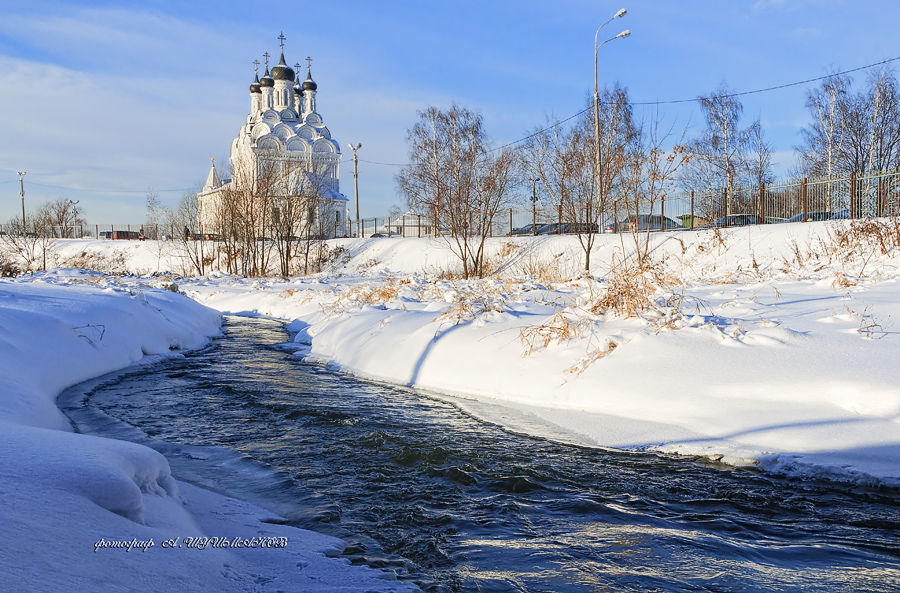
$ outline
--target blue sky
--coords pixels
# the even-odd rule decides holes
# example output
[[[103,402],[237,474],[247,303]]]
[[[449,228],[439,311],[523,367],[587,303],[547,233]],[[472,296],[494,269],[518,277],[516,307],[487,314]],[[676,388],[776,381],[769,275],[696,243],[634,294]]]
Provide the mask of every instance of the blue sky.
[[[407,159],[406,130],[416,121],[416,110],[455,102],[482,113],[488,134],[500,145],[521,138],[552,114],[563,119],[581,110],[593,88],[593,46],[595,29],[623,6],[629,13],[601,31],[611,37],[627,27],[633,35],[605,45],[600,52],[600,86],[620,82],[636,103],[690,99],[714,90],[723,80],[736,91],[749,91],[822,76],[831,68],[845,70],[900,56],[900,7],[895,0],[849,1],[840,0],[666,1],[660,0],[387,2],[254,3],[221,1],[60,2],[0,0],[0,111],[6,118],[0,143],[0,223],[21,212],[17,171],[24,170],[28,208],[57,197],[76,198],[90,223],[139,223],[144,220],[146,188],[154,188],[168,205],[176,204],[184,189],[197,186],[207,175],[210,156],[222,163],[249,109],[253,64],[266,51],[277,56],[279,32],[285,32],[285,57],[291,65],[311,55],[319,112],[345,152],[341,172],[342,192],[353,200],[351,143],[361,143],[359,174],[361,216],[381,216],[400,201],[392,180],[397,167],[375,163],[403,163]],[[758,114],[782,164],[789,164],[801,129],[810,120],[804,105],[806,85],[743,97],[746,124]],[[694,103],[658,106],[666,121],[693,135],[699,131],[700,116]],[[867,73],[853,75],[859,87]]]

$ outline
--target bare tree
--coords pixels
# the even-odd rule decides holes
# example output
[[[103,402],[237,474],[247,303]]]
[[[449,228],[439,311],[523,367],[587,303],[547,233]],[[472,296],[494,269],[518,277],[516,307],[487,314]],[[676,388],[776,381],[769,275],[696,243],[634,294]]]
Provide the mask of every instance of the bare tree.
[[[848,167],[842,161],[843,147],[847,137],[846,130],[847,100],[851,81],[846,75],[834,75],[825,79],[820,86],[807,92],[806,106],[813,119],[812,125],[800,131],[804,143],[795,149],[799,152],[799,173],[804,176],[827,177],[826,200],[831,209],[836,209],[834,178],[849,172]]]
[[[46,204],[27,216],[27,225],[23,225],[21,218],[13,217],[4,227],[9,230],[0,237],[0,259],[6,262],[4,274],[10,274],[12,270],[33,272],[47,269],[47,255],[53,251],[55,246],[52,235],[52,229]]]
[[[584,255],[584,270],[590,271],[590,257],[602,217],[607,213],[608,196],[614,193],[627,147],[635,135],[631,109],[625,89],[617,85],[611,89],[605,89],[600,97],[598,109],[600,120],[599,126],[594,127],[594,109],[589,109],[571,126],[565,128],[556,120],[547,120],[550,125],[536,131],[531,135],[523,149],[522,159],[529,176],[539,179],[567,224],[571,225],[570,232],[577,233]],[[597,148],[596,129],[600,130],[599,147],[601,153],[600,188],[597,187],[596,160],[595,152]]]
[[[462,263],[464,277],[481,276],[484,272],[484,245],[499,210],[508,204],[513,187],[518,183],[517,159],[510,148],[498,152],[489,150],[489,143],[480,114],[454,104],[447,112],[434,107],[418,112],[419,120],[408,132],[409,162],[395,177],[398,187],[411,208],[427,213],[436,229],[446,229],[448,233],[445,237],[449,247]]]
[[[78,202],[60,197],[55,200],[46,202],[40,206],[35,215],[35,222],[31,232],[47,233],[51,236],[62,238],[76,237],[76,228],[85,226],[86,222],[82,217],[82,213],[78,207]]]
[[[155,192],[152,188],[148,188],[146,195],[146,218],[144,234],[149,238],[158,240],[160,237],[159,228],[164,222],[167,216],[167,209],[162,203],[157,192]]]
[[[725,188],[726,196],[724,204],[725,214],[732,212],[731,201],[734,192],[735,178],[741,168],[742,158],[748,138],[748,131],[740,129],[740,119],[743,109],[742,103],[724,81],[712,94],[698,98],[699,103],[705,117],[706,126],[701,135],[691,146],[694,161],[703,163],[702,167],[706,167],[709,174],[717,181],[716,186]]]
[[[196,191],[188,191],[184,193],[177,208],[169,212],[168,224],[176,231],[173,239],[184,262],[182,273],[187,276],[196,273],[202,275],[206,272],[210,257],[202,239],[202,228],[199,228],[199,203]]]
[[[650,213],[673,192],[680,178],[680,171],[693,159],[693,152],[686,147],[686,129],[676,136],[674,124],[666,129],[657,112],[653,118],[641,124],[623,159],[623,166],[619,169],[618,201],[624,204],[627,212],[637,220],[642,211]],[[635,243],[637,269],[643,270],[649,262],[649,233],[654,230],[648,222],[642,230],[639,225],[632,226],[632,236]]]
[[[746,171],[746,176],[753,191],[748,201],[754,205],[753,210],[761,217],[764,211],[763,198],[763,190],[764,186],[773,182],[774,178],[772,162],[772,155],[773,149],[771,145],[766,139],[759,116],[748,129],[748,140],[747,145],[748,151],[744,163]]]

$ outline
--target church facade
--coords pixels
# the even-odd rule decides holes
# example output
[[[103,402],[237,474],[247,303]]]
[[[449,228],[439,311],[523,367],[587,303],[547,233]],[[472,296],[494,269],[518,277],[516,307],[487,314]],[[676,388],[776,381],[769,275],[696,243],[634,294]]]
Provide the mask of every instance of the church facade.
[[[230,148],[231,179],[220,179],[213,162],[206,182],[198,196],[200,225],[204,234],[219,234],[225,231],[222,215],[231,206],[245,210],[256,209],[258,217],[258,238],[271,237],[274,233],[325,238],[339,237],[347,234],[347,199],[340,191],[339,181],[340,149],[317,110],[317,85],[312,79],[310,57],[306,79],[301,82],[299,73],[285,63],[282,34],[281,58],[276,66],[269,70],[267,53],[265,72],[261,80],[257,72],[250,88],[250,112]]]

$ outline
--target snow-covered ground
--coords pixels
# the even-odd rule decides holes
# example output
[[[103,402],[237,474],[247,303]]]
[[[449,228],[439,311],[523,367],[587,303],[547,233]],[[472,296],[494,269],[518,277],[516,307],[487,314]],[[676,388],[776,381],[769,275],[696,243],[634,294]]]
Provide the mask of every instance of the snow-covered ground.
[[[29,278],[0,281],[0,460],[0,588],[4,591],[130,591],[141,590],[218,591],[412,591],[414,587],[384,580],[384,574],[331,558],[343,549],[343,542],[327,536],[266,522],[274,517],[263,509],[173,480],[166,458],[142,445],[73,433],[69,423],[55,405],[55,398],[65,387],[134,364],[178,354],[178,350],[200,347],[221,330],[218,314],[177,293],[132,282],[128,286],[101,275],[62,270]]]
[[[754,464],[767,471],[900,486],[900,367],[896,363],[900,334],[893,321],[900,318],[900,252],[896,246],[882,249],[869,228],[848,233],[848,223],[817,223],[649,236],[652,271],[645,275],[651,308],[631,317],[602,305],[607,289],[617,287],[603,278],[614,258],[633,258],[636,246],[632,236],[603,236],[593,254],[593,276],[562,281],[578,272],[580,248],[576,237],[496,239],[490,247],[501,273],[494,280],[434,280],[455,268],[454,260],[438,242],[428,239],[343,241],[344,256],[331,274],[285,282],[216,277],[188,284],[184,289],[204,304],[224,312],[260,314],[291,321],[303,354],[359,375],[457,397],[458,404],[488,418],[532,431],[543,424],[550,435],[592,445],[707,456],[731,464]],[[517,415],[493,405],[498,402],[517,410]]]
[[[447,246],[433,239],[334,240],[325,273],[287,281],[240,278],[217,273],[198,279],[174,278],[181,290],[201,304],[225,313],[271,316],[289,322],[300,348],[296,353],[369,378],[420,388],[449,398],[478,415],[524,430],[593,445],[698,455],[786,474],[900,487],[900,367],[896,363],[900,334],[894,320],[900,316],[900,233],[893,221],[851,223],[844,221],[649,235],[637,241],[630,235],[600,236],[592,254],[592,276],[579,275],[582,253],[577,237],[499,238],[488,244],[492,278],[481,280],[450,279],[459,268]],[[125,585],[130,570],[140,570],[145,583],[178,582],[187,589],[209,579],[209,589],[250,590],[257,574],[262,591],[285,586],[287,570],[339,579],[349,567],[315,553],[335,547],[333,540],[257,521],[265,513],[233,500],[224,514],[211,494],[171,480],[165,459],[143,447],[71,434],[53,399],[65,386],[177,348],[193,348],[218,331],[217,317],[174,292],[148,288],[173,282],[170,276],[136,278],[62,270],[0,281],[0,364],[7,380],[0,390],[5,467],[0,482],[5,504],[0,511],[0,546],[19,541],[20,551],[0,556],[0,567],[27,585],[35,575],[55,575],[54,566],[73,566],[75,591],[101,579]],[[176,253],[152,243],[65,241],[56,243],[51,261],[142,273],[182,270]],[[225,551],[188,555],[160,549],[162,539],[196,533],[281,534],[291,531],[289,551]],[[92,549],[99,538],[154,538],[157,547],[144,553]],[[349,578],[366,590],[401,588],[360,571]],[[633,268],[640,248],[648,253],[644,273],[621,275],[623,261]]]

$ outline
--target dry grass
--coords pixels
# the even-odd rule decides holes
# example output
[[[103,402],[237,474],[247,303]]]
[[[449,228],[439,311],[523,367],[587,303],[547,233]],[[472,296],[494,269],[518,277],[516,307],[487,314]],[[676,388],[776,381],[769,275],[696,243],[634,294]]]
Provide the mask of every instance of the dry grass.
[[[394,301],[399,294],[400,286],[393,278],[388,278],[377,284],[362,284],[350,287],[347,291],[335,293],[336,297],[333,301],[321,304],[321,310],[327,315],[339,315],[350,309],[360,308],[364,305],[368,305],[385,308],[386,304]]]
[[[524,355],[529,357],[536,348],[546,348],[554,341],[558,344],[575,338],[582,335],[588,320],[581,318],[572,319],[572,315],[567,315],[565,311],[559,310],[550,319],[541,325],[524,327],[520,329],[519,338],[525,348]]]
[[[612,315],[621,318],[640,318],[646,322],[642,327],[657,331],[678,329],[683,318],[684,295],[671,293],[662,282],[660,271],[648,266],[642,268],[621,264],[612,266],[603,284],[597,283],[588,277],[571,283],[582,287],[583,293],[576,306],[560,307],[550,319],[541,324],[522,328],[518,334],[526,356],[531,355],[535,350],[579,338],[586,339],[594,332],[595,324],[606,322],[600,316]],[[575,363],[568,371],[578,375],[594,362],[609,355],[624,342],[605,337],[602,346],[590,350],[586,356]]]
[[[83,251],[78,255],[67,258],[56,257],[56,265],[60,267],[67,267],[106,273],[128,273],[128,269],[125,252],[114,250],[109,256]]]
[[[433,321],[442,322],[452,322],[455,326],[489,312],[502,312],[506,310],[505,304],[506,296],[493,283],[480,282],[473,285],[467,285],[459,287],[452,293],[452,305],[436,317]]]
[[[643,269],[623,263],[618,266],[614,263],[611,267],[606,279],[606,288],[591,304],[588,309],[593,314],[607,314],[611,312],[627,318],[639,316],[643,313],[656,307],[654,296],[661,288],[658,276],[652,269]]]
[[[592,351],[585,357],[581,359],[572,366],[565,370],[570,373],[580,375],[584,370],[594,362],[609,355],[617,348],[618,344],[610,339],[606,339],[606,348],[598,348]]]

